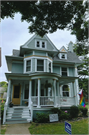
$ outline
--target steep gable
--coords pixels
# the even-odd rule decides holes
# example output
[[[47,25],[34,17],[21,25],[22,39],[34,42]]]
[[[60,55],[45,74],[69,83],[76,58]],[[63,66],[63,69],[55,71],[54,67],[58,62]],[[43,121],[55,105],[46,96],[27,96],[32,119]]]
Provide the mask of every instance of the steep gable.
[[[60,52],[67,52],[66,48],[63,46],[62,46],[60,50]]]
[[[41,37],[35,34],[36,35],[32,36],[23,46],[20,47],[23,48],[33,49],[36,50],[34,49],[39,50],[54,51],[58,51],[58,50],[48,37],[47,35],[44,35],[44,37]],[[38,43],[38,47],[37,45]]]

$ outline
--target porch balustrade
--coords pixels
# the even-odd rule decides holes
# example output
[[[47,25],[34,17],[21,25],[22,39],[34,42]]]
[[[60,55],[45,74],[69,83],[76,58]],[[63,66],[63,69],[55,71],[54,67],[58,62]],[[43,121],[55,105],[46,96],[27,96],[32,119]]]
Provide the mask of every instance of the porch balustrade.
[[[40,99],[40,105],[43,106],[54,106],[54,97],[41,96]]]
[[[57,95],[56,100],[56,104],[60,106],[66,106],[64,105],[68,106],[71,106],[75,104],[75,98],[73,97],[58,97]]]
[[[40,106],[55,106],[55,104],[56,104],[56,106],[70,106],[75,104],[75,99],[73,97],[59,97],[59,96],[56,96],[56,98],[55,98],[51,96],[49,97],[49,96],[40,96]],[[33,103],[33,106],[37,106],[38,105],[38,96],[32,96],[31,99]],[[56,103],[55,103],[56,102]]]

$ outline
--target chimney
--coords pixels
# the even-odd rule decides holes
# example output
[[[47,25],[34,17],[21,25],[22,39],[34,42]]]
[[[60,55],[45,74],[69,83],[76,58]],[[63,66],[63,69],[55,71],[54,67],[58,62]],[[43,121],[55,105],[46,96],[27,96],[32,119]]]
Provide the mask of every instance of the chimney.
[[[71,40],[70,43],[69,42],[68,47],[69,51],[73,52],[73,42]]]

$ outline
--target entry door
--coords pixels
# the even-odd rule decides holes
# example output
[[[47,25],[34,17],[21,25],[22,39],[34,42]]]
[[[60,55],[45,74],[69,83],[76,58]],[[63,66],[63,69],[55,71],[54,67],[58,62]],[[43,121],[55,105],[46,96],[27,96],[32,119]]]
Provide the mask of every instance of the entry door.
[[[14,85],[13,90],[13,91],[12,95],[13,93],[12,98],[12,103],[15,105],[20,105],[20,101],[21,93],[21,86],[19,85]]]

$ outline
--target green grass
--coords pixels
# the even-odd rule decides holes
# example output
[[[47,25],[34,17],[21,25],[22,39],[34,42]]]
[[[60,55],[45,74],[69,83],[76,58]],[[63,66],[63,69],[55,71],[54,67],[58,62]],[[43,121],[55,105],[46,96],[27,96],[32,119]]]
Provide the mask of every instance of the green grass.
[[[6,130],[7,129],[1,129],[0,134],[5,134]]]
[[[68,134],[66,131],[65,133],[64,122],[60,123],[50,123],[44,124],[36,123],[32,123],[30,127],[29,128],[30,133],[33,134]],[[88,134],[88,117],[87,119],[79,120],[80,121],[68,122],[71,124],[72,128],[72,134]]]

